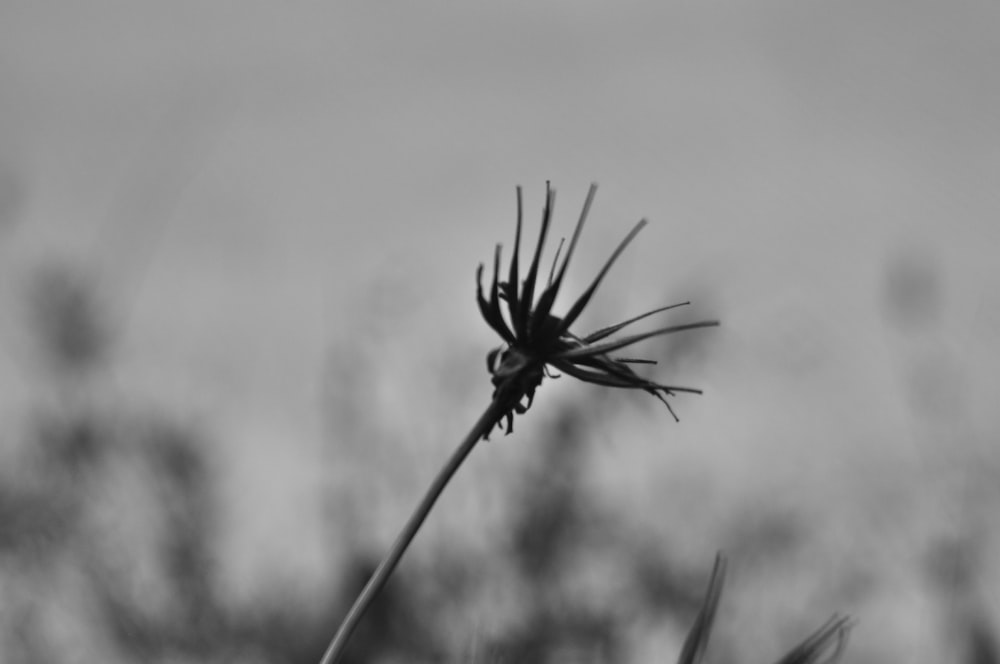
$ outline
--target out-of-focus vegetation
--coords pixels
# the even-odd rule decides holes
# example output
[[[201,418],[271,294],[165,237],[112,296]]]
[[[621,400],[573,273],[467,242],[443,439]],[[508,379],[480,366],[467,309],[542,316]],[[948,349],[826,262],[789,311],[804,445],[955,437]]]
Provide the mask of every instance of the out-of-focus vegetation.
[[[32,406],[15,453],[0,472],[0,638],[5,662],[307,662],[319,659],[331,630],[375,567],[381,552],[362,546],[363,532],[345,538],[350,528],[365,530],[367,504],[332,486],[328,497],[347,505],[328,505],[332,546],[346,550],[324,607],[316,607],[287,594],[260,597],[249,609],[229,601],[217,579],[228,561],[219,557],[220,517],[217,487],[221,469],[211,440],[196,424],[169,418],[153,403],[140,407],[103,398],[101,385],[113,380],[114,343],[98,292],[86,275],[59,264],[37,274],[26,291],[26,319],[52,396]],[[352,643],[349,662],[517,662],[521,663],[674,661],[683,636],[702,602],[709,561],[694,564],[635,525],[635,517],[591,490],[591,437],[622,403],[593,389],[558,409],[523,453],[532,457],[521,476],[510,478],[506,509],[488,552],[454,537],[402,571],[368,615]],[[950,606],[941,629],[953,635],[951,650],[958,664],[990,664],[998,661],[996,635],[985,611],[977,603],[975,549],[957,541],[937,555],[928,574]],[[726,542],[745,558],[742,575],[803,546],[794,524],[765,516]],[[358,374],[331,409],[337,425],[358,434],[378,428],[365,405],[376,385],[365,385]],[[727,625],[724,607],[710,649],[712,662],[745,662],[739,631]],[[336,371],[351,374],[351,355],[334,352]],[[813,623],[841,606],[819,606],[804,621]],[[488,614],[488,626],[472,629],[469,611]],[[682,543],[686,526],[675,524],[675,538]],[[683,349],[663,349],[674,361]],[[690,529],[700,512],[692,508]]]
[[[219,558],[220,515],[216,486],[220,470],[212,442],[195,424],[175,421],[150,404],[140,407],[101,397],[114,371],[114,342],[99,294],[84,272],[60,264],[36,273],[25,293],[27,318],[50,396],[32,407],[22,437],[0,475],[0,581],[3,586],[0,631],[5,662],[308,662],[319,658],[329,632],[373,570],[379,552],[355,548],[363,538],[336,537],[331,544],[349,549],[326,608],[316,611],[286,595],[262,599],[251,608],[235,608],[219,589],[218,574],[227,561]],[[595,390],[591,402],[564,408],[541,435],[528,474],[511,482],[511,508],[496,540],[500,547],[487,559],[460,541],[450,542],[442,559],[401,573],[367,617],[351,645],[350,662],[617,662],[634,661],[630,636],[634,623],[661,625],[666,633],[681,635],[700,605],[707,568],[688,569],[630,525],[626,516],[588,496],[586,431],[608,413]],[[496,575],[476,572],[502,566],[515,603],[494,613],[507,627],[463,634],[469,624],[449,625],[449,616],[460,615],[463,603],[496,590]],[[334,411],[366,418],[361,403],[342,403]],[[352,508],[363,527],[365,503]],[[331,532],[343,534],[343,524],[331,523]],[[343,426],[361,427],[360,422],[340,421]],[[715,648],[717,658],[726,652],[725,644]],[[352,397],[365,400],[363,388]]]
[[[0,578],[4,589],[0,606],[0,648],[5,662],[298,661],[311,651],[301,645],[309,632],[300,633],[295,607],[262,607],[251,616],[229,610],[218,592],[215,575],[221,563],[215,556],[218,520],[210,444],[194,426],[171,420],[150,403],[145,409],[119,405],[103,397],[113,361],[112,339],[99,299],[86,275],[59,264],[36,274],[26,294],[28,319],[48,394],[24,416],[28,423],[0,475],[0,520],[3,526],[0,548]]]

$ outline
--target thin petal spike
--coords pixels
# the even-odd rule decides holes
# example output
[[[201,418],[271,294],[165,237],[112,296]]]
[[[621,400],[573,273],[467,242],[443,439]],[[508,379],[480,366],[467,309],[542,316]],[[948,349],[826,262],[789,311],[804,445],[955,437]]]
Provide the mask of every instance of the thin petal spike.
[[[673,409],[671,405],[663,395],[659,392],[652,390],[645,390],[653,395],[657,398],[664,404],[675,421],[676,422],[680,422],[679,418]]]
[[[719,326],[719,321],[705,321],[701,322],[662,328],[645,333],[627,336],[616,340],[595,345],[591,345],[558,353],[557,357],[561,359],[573,359],[588,356],[605,354],[628,346],[652,337],[688,330]]]
[[[583,293],[563,319],[560,325],[553,332],[553,336],[560,336],[570,327],[586,306],[607,272],[622,252],[647,223],[644,219],[639,221],[636,225],[618,246],[598,274],[588,289]]]
[[[638,384],[634,381],[616,377],[612,375],[596,371],[584,369],[576,365],[565,362],[556,361],[551,364],[566,374],[583,381],[609,387],[616,387],[634,389],[645,389],[644,385]]]
[[[549,276],[548,280],[547,287],[551,287],[553,282],[554,277],[557,263],[562,249],[565,243],[565,238],[561,238],[554,257]]]
[[[586,199],[564,259],[557,276],[548,289],[544,292],[539,300],[537,310],[546,314],[545,316],[539,316],[535,318],[536,331],[541,332],[543,326],[549,327],[553,324],[547,315],[550,311],[562,282],[588,215],[597,189],[597,184],[591,184]],[[555,332],[551,336],[556,339],[562,332]],[[562,331],[569,329],[567,325]],[[548,329],[544,333],[549,334]]]
[[[482,315],[487,324],[503,338],[506,342],[510,344],[514,343],[514,338],[498,311],[495,312],[486,299],[484,295],[482,284],[482,275],[484,271],[484,265],[480,264],[477,270],[477,301]]]
[[[691,388],[675,387],[662,385],[644,378],[632,371],[630,367],[606,360],[597,361],[597,357],[590,360],[586,366],[591,366],[598,370],[598,375],[606,374],[614,379],[622,382],[632,389],[641,389],[660,400],[666,407],[676,422],[680,420],[664,395],[673,395],[675,391],[683,391],[701,394],[701,390]]]
[[[497,244],[495,248],[493,276],[493,281],[491,287],[489,305],[491,313],[494,318],[506,333],[502,335],[508,343],[513,343],[515,337],[508,327],[505,321],[500,307],[499,288],[499,273],[502,249],[501,245]]]
[[[517,215],[515,239],[508,277],[507,297],[508,301],[508,310],[511,315],[511,322],[516,335],[519,330],[524,329],[519,302],[519,252],[523,218],[523,202],[522,187],[516,186]]]
[[[652,315],[683,306],[690,305],[688,301],[665,306],[647,312],[617,324],[600,329],[586,336],[583,340],[587,343],[598,341],[615,333],[627,326],[644,319]]]
[[[547,182],[547,195],[538,242],[530,268],[524,282],[524,288],[521,296],[520,309],[520,320],[525,324],[526,329],[533,302],[535,285],[541,256],[545,242],[554,204],[555,193]]]
[[[578,365],[566,362],[556,361],[551,365],[567,374],[584,381],[605,386],[647,390],[661,390],[669,393],[678,392],[701,394],[701,390],[694,388],[661,385],[647,380],[637,375],[612,374],[605,372],[582,368]]]
[[[494,259],[493,277],[490,296],[490,305],[496,315],[501,315],[499,303],[499,276],[500,264],[502,256],[502,246],[498,243],[495,248]]]
[[[702,390],[688,387],[665,385],[651,381],[635,373],[629,366],[616,363],[602,356],[575,361],[571,363],[581,371],[593,376],[609,376],[621,381],[628,383],[630,387],[661,390],[668,393],[681,392],[697,394],[702,394]],[[556,361],[553,366],[562,366],[568,362]]]
[[[556,281],[561,283],[569,264],[580,236],[596,193],[597,188],[597,184],[591,184],[583,207],[572,237],[564,260],[560,268]],[[555,268],[555,261],[553,264],[553,271]]]
[[[553,364],[569,375],[580,380],[602,386],[629,389],[640,389],[654,396],[663,403],[676,421],[680,420],[669,403],[660,392],[668,390],[653,383],[647,385],[640,381],[627,380],[591,371],[586,371],[572,365],[558,363]],[[688,390],[694,392],[701,392],[696,390]]]

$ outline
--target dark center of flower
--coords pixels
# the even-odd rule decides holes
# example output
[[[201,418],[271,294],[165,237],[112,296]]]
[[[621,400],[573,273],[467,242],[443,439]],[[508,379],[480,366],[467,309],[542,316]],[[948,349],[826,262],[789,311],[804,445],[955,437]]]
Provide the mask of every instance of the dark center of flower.
[[[492,375],[492,381],[495,386],[520,377],[537,376],[537,382],[540,382],[543,372],[544,363],[537,358],[518,347],[508,346],[509,347],[496,349],[488,355],[488,361]]]

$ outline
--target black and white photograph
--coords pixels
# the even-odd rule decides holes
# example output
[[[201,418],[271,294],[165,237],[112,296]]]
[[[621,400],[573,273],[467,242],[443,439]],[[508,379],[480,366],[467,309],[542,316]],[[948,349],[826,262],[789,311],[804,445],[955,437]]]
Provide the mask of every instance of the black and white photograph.
[[[668,0],[497,2],[268,2],[261,0],[0,0],[0,664],[1000,664],[1000,4],[978,0]]]

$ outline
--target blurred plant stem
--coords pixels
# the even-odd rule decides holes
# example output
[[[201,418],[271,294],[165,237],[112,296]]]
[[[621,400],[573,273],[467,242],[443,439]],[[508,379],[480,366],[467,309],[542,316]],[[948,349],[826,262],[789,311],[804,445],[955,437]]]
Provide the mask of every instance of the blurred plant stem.
[[[439,497],[453,476],[480,439],[484,438],[496,425],[502,416],[513,407],[508,400],[498,396],[494,398],[439,472],[383,559],[341,623],[334,637],[319,664],[333,664],[339,661],[347,649],[349,639],[365,613],[386,584],[394,570]]]

